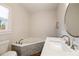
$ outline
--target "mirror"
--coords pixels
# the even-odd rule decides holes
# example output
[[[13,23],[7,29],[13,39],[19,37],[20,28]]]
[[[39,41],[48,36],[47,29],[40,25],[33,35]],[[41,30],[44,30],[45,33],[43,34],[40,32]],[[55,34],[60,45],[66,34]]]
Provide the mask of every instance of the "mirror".
[[[71,36],[75,37],[79,37],[79,4],[77,3],[70,3],[67,8],[65,15],[65,17],[64,21],[66,30]]]

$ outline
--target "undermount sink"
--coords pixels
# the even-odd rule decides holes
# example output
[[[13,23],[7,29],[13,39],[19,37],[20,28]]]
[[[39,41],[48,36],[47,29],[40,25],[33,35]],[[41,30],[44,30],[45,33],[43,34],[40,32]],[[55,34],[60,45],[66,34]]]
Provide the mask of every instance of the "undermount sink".
[[[54,38],[48,37],[43,48],[41,56],[78,56],[79,54],[79,52],[72,49],[64,43],[63,39],[62,38],[58,38],[52,37]]]

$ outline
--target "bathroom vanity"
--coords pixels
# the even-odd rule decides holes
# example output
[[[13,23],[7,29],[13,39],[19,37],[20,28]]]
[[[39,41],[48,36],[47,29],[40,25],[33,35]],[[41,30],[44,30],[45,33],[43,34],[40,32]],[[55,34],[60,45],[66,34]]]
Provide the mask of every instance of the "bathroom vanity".
[[[45,42],[41,55],[42,56],[79,56],[79,50],[74,50],[69,46],[66,44],[65,43],[63,40],[63,38],[52,37],[48,37]]]

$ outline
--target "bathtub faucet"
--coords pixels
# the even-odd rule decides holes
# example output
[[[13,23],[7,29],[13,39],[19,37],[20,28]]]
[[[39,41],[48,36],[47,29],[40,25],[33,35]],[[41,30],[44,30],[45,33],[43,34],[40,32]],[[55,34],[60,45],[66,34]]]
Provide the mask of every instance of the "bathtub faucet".
[[[21,39],[17,42],[15,43],[22,44],[22,42],[21,41],[25,39]]]

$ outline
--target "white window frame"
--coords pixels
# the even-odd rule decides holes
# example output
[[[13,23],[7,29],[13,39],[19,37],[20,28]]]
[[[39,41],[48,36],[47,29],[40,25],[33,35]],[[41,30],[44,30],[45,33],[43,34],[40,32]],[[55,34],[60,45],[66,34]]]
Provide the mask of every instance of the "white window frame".
[[[9,9],[1,5],[0,6],[0,17],[1,17],[5,18],[7,22],[5,26],[5,28],[6,29],[0,30],[0,34],[10,33],[8,32],[10,32],[9,25],[10,25],[9,22]]]

